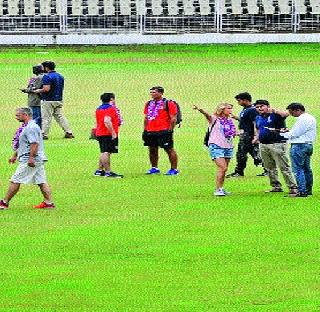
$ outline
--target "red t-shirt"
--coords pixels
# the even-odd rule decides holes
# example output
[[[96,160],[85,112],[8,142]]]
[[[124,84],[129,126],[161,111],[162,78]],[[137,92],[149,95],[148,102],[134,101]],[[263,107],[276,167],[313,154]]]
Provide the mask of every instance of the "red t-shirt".
[[[96,136],[111,136],[111,133],[107,127],[105,126],[104,119],[108,115],[111,119],[112,124],[115,131],[118,136],[119,128],[119,120],[118,115],[115,108],[109,104],[103,104],[97,108],[96,113]]]
[[[144,109],[144,113],[146,117],[147,121],[146,128],[145,130],[149,132],[156,132],[165,130],[169,130],[171,122],[170,119],[170,115],[176,115],[178,113],[176,104],[172,101],[168,100],[168,110],[165,109],[165,103],[164,99],[157,101],[153,101],[147,102]]]

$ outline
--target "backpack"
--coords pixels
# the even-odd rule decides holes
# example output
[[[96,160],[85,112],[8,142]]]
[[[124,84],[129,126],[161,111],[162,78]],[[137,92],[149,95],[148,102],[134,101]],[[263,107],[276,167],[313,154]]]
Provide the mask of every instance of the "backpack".
[[[169,111],[168,102],[170,101],[174,103],[175,104],[177,108],[176,125],[177,125],[179,129],[180,128],[182,120],[182,113],[179,105],[176,101],[172,100],[170,100],[163,98],[164,104],[164,108],[168,113]],[[148,104],[149,105],[151,101],[149,101]]]
[[[209,145],[209,138],[212,131],[216,123],[217,119],[213,122],[213,123],[210,129],[209,126],[206,133],[207,134],[205,134],[203,142],[204,146],[208,147]]]
[[[169,101],[173,102],[176,106],[177,108],[176,125],[177,125],[179,129],[180,128],[182,120],[182,114],[181,109],[179,105],[176,101],[172,100],[170,100],[164,99],[164,103],[165,107],[164,107],[167,112],[169,111],[168,104]]]

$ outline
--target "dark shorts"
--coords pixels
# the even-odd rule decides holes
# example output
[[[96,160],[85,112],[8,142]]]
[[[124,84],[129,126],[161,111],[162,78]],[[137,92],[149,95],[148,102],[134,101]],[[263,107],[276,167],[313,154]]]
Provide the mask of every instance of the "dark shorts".
[[[169,131],[160,131],[158,132],[144,132],[143,135],[144,146],[155,147],[159,147],[163,148],[167,150],[173,148],[173,132]]]
[[[117,138],[113,140],[111,136],[98,136],[97,139],[99,143],[100,148],[100,152],[102,153],[106,152],[111,153],[118,153],[118,138]]]

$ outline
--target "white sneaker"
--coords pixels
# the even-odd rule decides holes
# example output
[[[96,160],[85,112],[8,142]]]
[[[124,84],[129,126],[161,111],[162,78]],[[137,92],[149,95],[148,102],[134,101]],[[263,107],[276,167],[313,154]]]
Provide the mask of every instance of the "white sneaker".
[[[226,195],[223,189],[219,188],[221,189],[217,189],[214,193],[214,196],[226,196]]]
[[[222,189],[225,195],[231,195],[231,192],[229,192],[224,189]]]

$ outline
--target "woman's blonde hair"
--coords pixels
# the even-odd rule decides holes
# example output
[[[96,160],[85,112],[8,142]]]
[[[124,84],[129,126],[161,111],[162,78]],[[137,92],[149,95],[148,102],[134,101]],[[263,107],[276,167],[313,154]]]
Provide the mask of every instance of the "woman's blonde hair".
[[[230,106],[233,107],[233,105],[229,103],[221,103],[216,107],[215,114],[215,115],[220,116],[222,115],[224,109]]]

